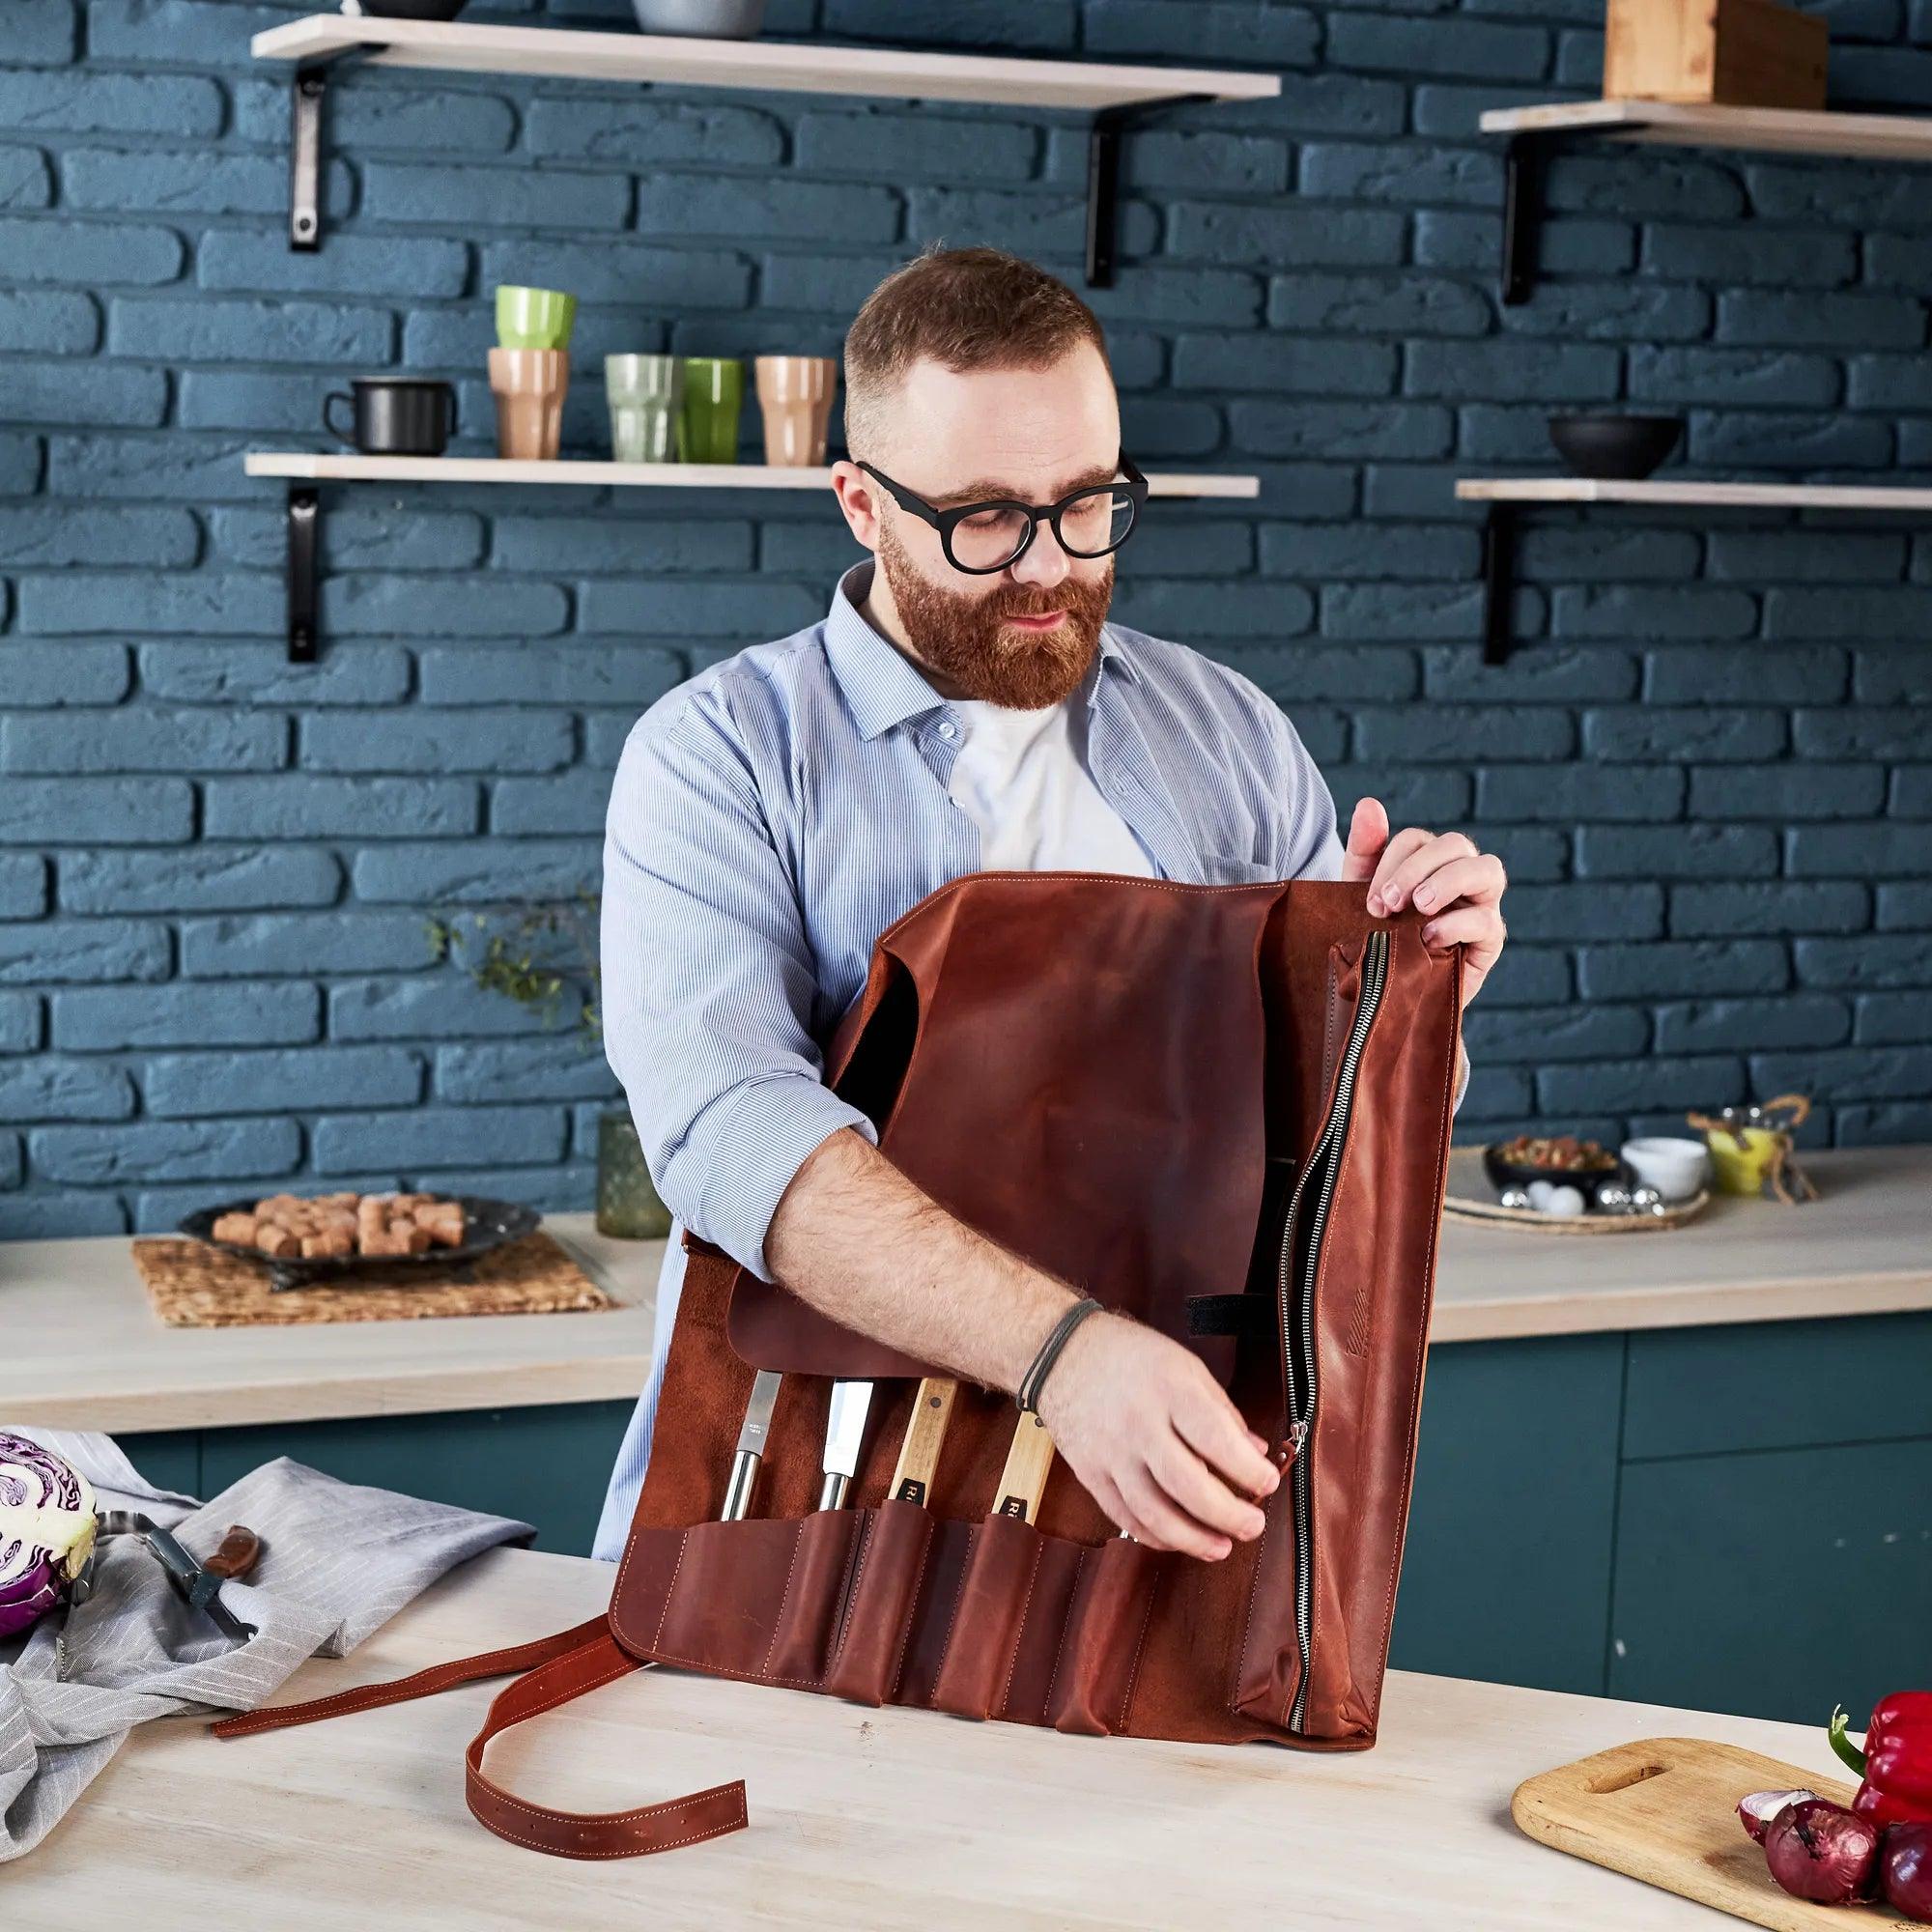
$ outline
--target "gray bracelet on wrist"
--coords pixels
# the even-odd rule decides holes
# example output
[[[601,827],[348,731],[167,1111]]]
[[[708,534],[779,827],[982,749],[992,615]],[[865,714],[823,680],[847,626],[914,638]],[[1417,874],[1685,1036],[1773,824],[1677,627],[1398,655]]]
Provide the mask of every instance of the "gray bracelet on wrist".
[[[1056,1324],[1019,1383],[1015,1399],[1021,1413],[1037,1412],[1038,1395],[1045,1379],[1071,1334],[1085,1319],[1103,1308],[1100,1302],[1089,1295],[1067,1309]]]

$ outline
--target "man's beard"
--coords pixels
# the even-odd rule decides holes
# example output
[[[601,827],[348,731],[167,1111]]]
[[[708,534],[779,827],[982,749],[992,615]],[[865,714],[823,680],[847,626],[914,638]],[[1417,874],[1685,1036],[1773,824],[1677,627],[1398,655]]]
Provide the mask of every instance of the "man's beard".
[[[1095,581],[1069,576],[1052,590],[1006,582],[982,600],[943,590],[923,577],[891,529],[882,523],[876,554],[909,639],[919,656],[971,697],[1012,708],[1035,709],[1062,702],[1078,688],[1094,661],[1111,599],[1114,571],[1109,557],[1105,576]],[[1012,615],[1041,615],[1057,609],[1065,612],[1059,626],[1044,632],[1009,628],[1003,620]]]

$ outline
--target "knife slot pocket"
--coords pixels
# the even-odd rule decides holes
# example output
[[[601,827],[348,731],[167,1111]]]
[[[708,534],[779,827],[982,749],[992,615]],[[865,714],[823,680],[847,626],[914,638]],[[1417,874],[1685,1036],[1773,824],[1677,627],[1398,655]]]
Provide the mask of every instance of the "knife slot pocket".
[[[684,1530],[664,1604],[654,1631],[631,1633],[645,1637],[645,1653],[663,1662],[738,1677],[766,1679],[777,1636],[790,1599],[785,1585],[801,1553],[807,1528],[815,1518],[705,1522]]]
[[[917,1601],[933,1539],[934,1520],[928,1510],[908,1502],[891,1500],[866,1512],[824,1680],[826,1691],[876,1707],[894,1695],[907,1654]]]
[[[993,1516],[978,1524],[959,1579],[930,1701],[935,1708],[975,1719],[1008,1715],[1009,1700],[1018,1707],[1010,1714],[1023,1719],[1030,1702],[1036,1711],[1043,1704],[1059,1625],[1079,1561],[1080,1546],[1044,1535],[1019,1518]]]
[[[1127,1539],[1120,1538],[1082,1551],[1043,1702],[1043,1721],[1062,1731],[1090,1735],[1114,1735],[1123,1729],[1156,1593],[1165,1571],[1160,1552]]]
[[[781,1587],[780,1603],[760,1675],[775,1683],[817,1686],[822,1682],[870,1512],[828,1509],[801,1519],[794,1555]]]

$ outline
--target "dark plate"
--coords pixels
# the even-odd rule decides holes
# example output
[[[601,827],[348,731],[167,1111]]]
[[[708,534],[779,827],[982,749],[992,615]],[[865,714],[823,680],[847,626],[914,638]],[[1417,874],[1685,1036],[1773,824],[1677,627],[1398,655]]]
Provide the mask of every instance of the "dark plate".
[[[259,1197],[212,1207],[188,1214],[179,1225],[179,1233],[267,1269],[273,1289],[323,1286],[354,1286],[356,1274],[371,1268],[411,1267],[456,1270],[458,1280],[467,1277],[466,1264],[537,1229],[543,1216],[531,1207],[480,1197],[437,1197],[455,1200],[464,1209],[467,1236],[459,1247],[433,1247],[420,1254],[399,1257],[271,1258],[251,1247],[213,1239],[211,1231],[216,1218],[231,1212],[251,1213]],[[426,1274],[422,1287],[438,1286],[435,1278]]]
[[[1615,1165],[1600,1169],[1578,1170],[1544,1166],[1503,1159],[1493,1145],[1483,1148],[1483,1163],[1486,1174],[1499,1194],[1509,1186],[1527,1187],[1531,1180],[1540,1179],[1575,1186],[1583,1195],[1586,1207],[1595,1207],[1598,1188],[1609,1182],[1629,1182],[1620,1158]]]

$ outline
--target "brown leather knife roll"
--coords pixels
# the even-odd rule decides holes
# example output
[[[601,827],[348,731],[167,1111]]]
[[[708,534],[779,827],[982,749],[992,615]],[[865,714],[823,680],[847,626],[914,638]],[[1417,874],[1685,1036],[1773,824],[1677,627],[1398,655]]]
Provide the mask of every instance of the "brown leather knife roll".
[[[977,872],[937,889],[878,936],[865,986],[826,1053],[827,1082],[876,1122],[881,1151],[937,1202],[989,1237],[1195,1350],[1287,1465],[1262,1538],[1213,1564],[1126,1542],[1065,1466],[1052,1473],[1035,1522],[997,1514],[995,1491],[1016,1417],[1009,1396],[964,1387],[924,1506],[886,1497],[918,1377],[945,1373],[842,1327],[692,1235],[648,1470],[605,1621],[313,1705],[253,1713],[213,1726],[226,1737],[539,1665],[499,1696],[469,1753],[470,1808],[500,1834],[561,1856],[614,1857],[693,1842],[743,1825],[743,1785],[588,1819],[510,1798],[481,1773],[482,1747],[496,1731],[644,1663],[1088,1734],[1359,1750],[1374,1744],[1410,1489],[1457,1060],[1462,948],[1432,958],[1414,913],[1372,920],[1362,885],[1306,881],[1204,886],[1079,872]],[[878,1383],[865,1452],[844,1509],[817,1508],[831,1379]],[[783,1372],[752,1520],[718,1520],[754,1373]]]

